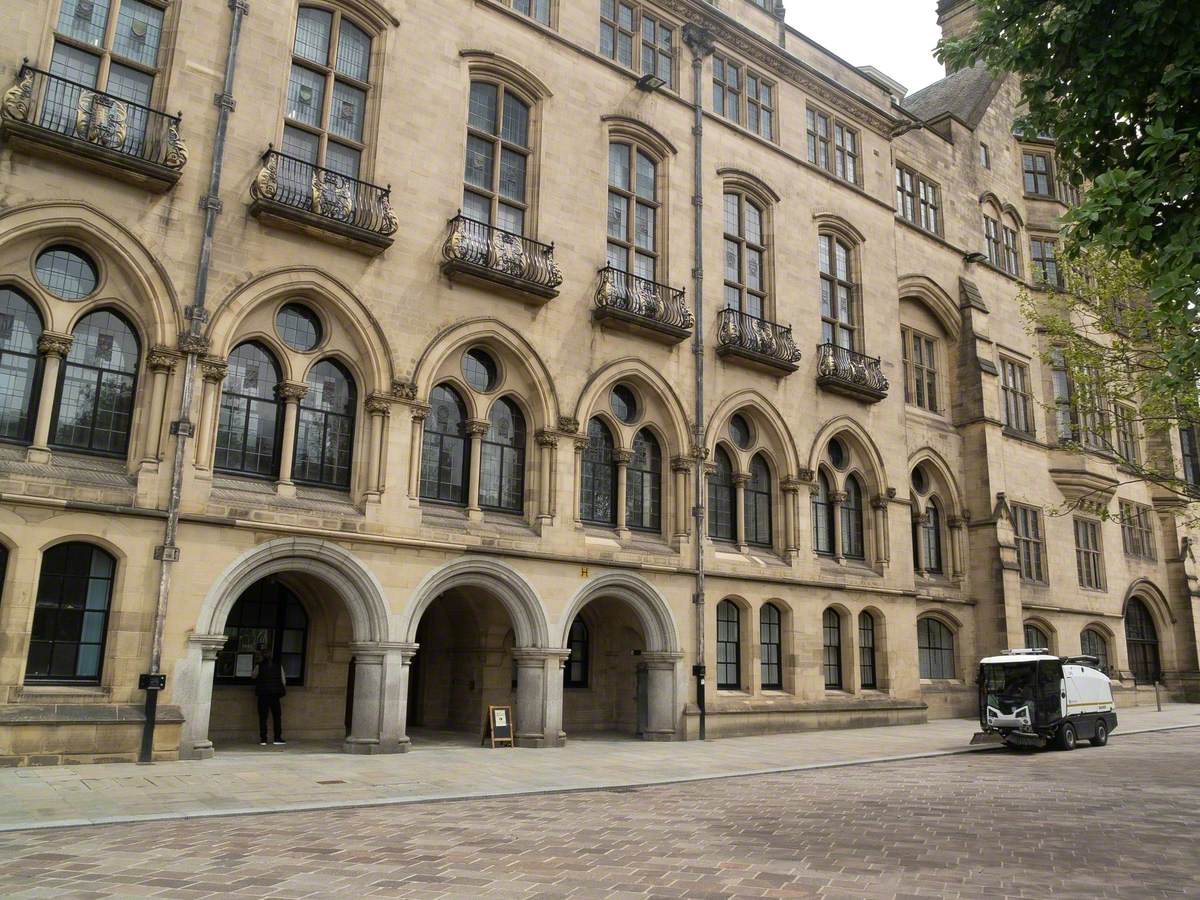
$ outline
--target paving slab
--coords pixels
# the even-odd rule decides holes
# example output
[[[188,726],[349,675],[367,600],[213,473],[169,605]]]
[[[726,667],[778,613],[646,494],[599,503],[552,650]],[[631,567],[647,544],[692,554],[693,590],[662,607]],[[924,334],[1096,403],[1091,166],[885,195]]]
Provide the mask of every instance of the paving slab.
[[[562,749],[490,748],[415,745],[408,754],[370,756],[342,754],[331,744],[221,750],[210,760],[161,762],[143,768],[126,763],[2,769],[0,773],[0,831],[339,808],[601,789],[619,792],[641,786],[907,760],[993,750],[968,744],[977,727],[976,720],[949,719],[914,725],[796,733],[715,740],[659,743],[609,736],[575,739]],[[1137,707],[1118,710],[1120,726],[1112,737],[1152,731],[1200,727],[1200,704],[1164,704],[1163,709]],[[926,808],[923,815],[955,815],[954,806]],[[754,842],[754,819],[746,820],[747,841]],[[578,852],[573,846],[557,848],[570,857]]]

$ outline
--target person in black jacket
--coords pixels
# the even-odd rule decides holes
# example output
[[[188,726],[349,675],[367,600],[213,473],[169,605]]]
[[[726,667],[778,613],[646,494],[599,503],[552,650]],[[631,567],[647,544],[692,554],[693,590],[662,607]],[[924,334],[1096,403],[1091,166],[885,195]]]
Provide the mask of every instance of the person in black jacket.
[[[273,721],[274,745],[284,745],[281,720],[281,699],[286,693],[286,678],[279,654],[268,657],[265,652],[260,652],[254,673],[260,735],[260,745],[267,745],[267,720],[269,712]]]

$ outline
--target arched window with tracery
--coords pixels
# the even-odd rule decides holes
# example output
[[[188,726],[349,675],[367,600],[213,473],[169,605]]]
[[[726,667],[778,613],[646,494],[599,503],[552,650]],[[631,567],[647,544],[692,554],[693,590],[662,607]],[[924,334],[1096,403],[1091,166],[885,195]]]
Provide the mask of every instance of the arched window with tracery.
[[[760,641],[761,687],[765,690],[782,690],[782,669],[781,614],[779,608],[771,603],[767,603],[760,609]]]
[[[941,574],[943,570],[942,523],[942,515],[939,503],[936,499],[931,499],[926,505],[924,519],[920,522],[920,526],[922,538],[921,545],[923,549],[923,569],[927,572],[933,574]]]
[[[116,564],[112,556],[98,547],[81,541],[56,545],[44,552],[38,586],[26,670],[26,682],[98,683],[100,679]]]
[[[717,447],[714,454],[713,467],[707,478],[708,529],[709,537],[718,540],[732,541],[736,539],[736,489],[733,477],[734,472],[731,460],[727,452],[722,447]]]
[[[861,483],[856,475],[850,475],[845,482],[845,498],[841,507],[842,551],[845,557],[855,559],[865,559],[863,492]]]
[[[121,315],[112,310],[102,309],[84,316],[75,327],[70,351],[62,367],[59,381],[52,443],[59,447],[84,452],[117,456],[124,455],[128,447],[139,358],[139,342],[133,329]]]
[[[631,529],[655,532],[661,531],[662,455],[658,441],[648,429],[641,429],[635,436],[632,449],[633,456],[627,468],[626,497],[626,524]]]
[[[466,504],[467,474],[470,461],[469,445],[466,433],[466,408],[459,394],[449,385],[438,385],[430,394],[430,411],[425,420],[423,436],[420,485],[420,497],[424,499],[462,505]]]
[[[1028,649],[1036,649],[1040,648],[1050,650],[1050,640],[1046,633],[1038,626],[1032,623],[1025,623],[1023,630],[1024,647]]]
[[[829,482],[824,472],[820,472],[817,476],[815,487],[811,495],[812,517],[813,549],[819,554],[832,555],[834,551],[833,540],[834,520],[831,493]]]
[[[1108,643],[1106,637],[1096,629],[1088,627],[1081,632],[1081,650],[1082,654],[1095,657],[1097,661],[1097,668],[1102,672],[1108,673],[1109,669],[1109,662]]]
[[[300,401],[292,477],[297,481],[345,489],[350,485],[355,420],[356,392],[353,378],[342,365],[332,360],[323,360],[312,367],[307,378],[308,391]]]
[[[41,318],[33,304],[21,293],[9,287],[0,287],[0,440],[24,443],[29,441],[36,414],[36,401],[34,389],[38,373],[38,342],[43,330]]]
[[[769,547],[772,542],[772,481],[769,468],[761,455],[756,455],[750,462],[750,477],[743,489],[744,497],[745,543]]]
[[[615,441],[611,432],[601,419],[593,417],[588,424],[588,443],[582,454],[582,464],[580,510],[581,519],[586,522],[610,526],[616,524],[616,464],[614,458]]]
[[[481,445],[481,467],[479,485],[480,503],[481,507],[520,513],[524,508],[524,479],[526,444],[526,427],[524,417],[517,405],[508,397],[502,397],[493,404],[489,416],[489,424]]]
[[[1157,630],[1152,617],[1144,601],[1137,596],[1129,601],[1125,616],[1125,627],[1130,669],[1138,682],[1149,683],[1158,681],[1161,671]]]
[[[278,466],[279,432],[282,424],[281,405],[276,395],[276,386],[281,382],[280,369],[273,355],[258,343],[243,343],[229,355],[228,366],[222,388],[214,464],[215,469],[228,473],[269,477],[276,476]]]
[[[822,323],[822,342],[848,350],[860,350],[858,300],[852,248],[843,240],[831,234],[822,233],[819,237],[820,304]]]
[[[824,685],[826,690],[841,690],[843,686],[842,659],[841,617],[837,611],[828,607],[823,614],[822,628],[823,634],[823,659]]]
[[[463,203],[463,214],[469,219],[522,236],[526,231],[530,200],[529,178],[532,158],[531,123],[531,105],[506,84],[484,80],[473,80],[470,87]]]

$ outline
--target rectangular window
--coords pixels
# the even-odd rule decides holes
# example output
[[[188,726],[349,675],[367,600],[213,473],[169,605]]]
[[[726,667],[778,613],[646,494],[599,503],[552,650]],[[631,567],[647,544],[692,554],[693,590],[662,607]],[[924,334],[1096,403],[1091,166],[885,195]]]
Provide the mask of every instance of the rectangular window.
[[[1061,350],[1056,349],[1051,352],[1052,385],[1055,408],[1056,439],[1060,443],[1077,441],[1076,419],[1072,386]]]
[[[1044,238],[1032,238],[1030,243],[1031,251],[1032,272],[1035,282],[1057,288],[1063,288],[1063,280],[1056,261],[1056,241]]]
[[[896,166],[896,214],[915,225],[917,221],[917,212],[916,189],[917,175],[910,170],[902,166]]]
[[[1100,534],[1100,523],[1094,520],[1074,518],[1074,527],[1076,551],[1077,573],[1080,586],[1089,589],[1104,590],[1103,567]]]
[[[902,327],[902,351],[905,379],[905,403],[923,408],[935,413],[939,412],[937,386],[936,339],[907,327]]]
[[[857,131],[837,122],[834,127],[835,145],[835,165],[834,170],[836,175],[846,181],[857,184],[859,180],[859,136]]]
[[[987,255],[989,263],[998,268],[1002,268],[1002,254],[1000,236],[1000,221],[984,214],[983,219]]]
[[[898,165],[896,169],[896,213],[905,220],[931,233],[940,234],[942,223],[940,208],[940,188],[934,182],[904,166]]]
[[[774,140],[774,84],[751,71],[746,75],[746,92],[747,112],[746,127],[751,131],[768,140]]]
[[[1034,423],[1032,413],[1032,396],[1030,390],[1030,379],[1028,367],[1021,363],[1002,357],[1000,361],[1001,366],[1003,401],[1003,420],[1005,426],[1015,431],[1030,435],[1034,434]]]
[[[1113,403],[1113,414],[1117,444],[1117,452],[1120,459],[1135,465],[1140,464],[1140,449],[1136,425],[1136,411],[1127,404],[1119,403]]]
[[[980,164],[986,169],[991,169],[991,159],[989,145],[981,142],[979,146],[980,151],[979,156]]]
[[[1022,155],[1025,193],[1039,196],[1054,197],[1051,187],[1051,167],[1049,154],[1025,151]]]
[[[807,157],[809,162],[825,169],[830,169],[832,165],[831,140],[831,126],[829,116],[822,112],[809,108],[806,111],[807,141]]]
[[[919,182],[920,214],[920,226],[930,233],[940,234],[941,230],[940,199],[940,191],[937,185],[922,177]]]
[[[1056,172],[1056,186],[1058,199],[1068,206],[1078,205],[1079,201],[1079,190],[1066,177],[1060,165]]]
[[[601,0],[600,49],[601,54],[643,75],[652,74],[662,79],[668,88],[674,88],[674,47],[675,27],[657,16],[644,12],[638,6],[618,0]]]
[[[1045,557],[1041,515],[1038,509],[1017,504],[1012,504],[1013,522],[1020,573],[1022,578],[1029,581],[1043,583],[1047,581],[1044,561]]]
[[[1119,507],[1122,529],[1122,536],[1124,551],[1128,555],[1151,560],[1155,559],[1152,520],[1152,510],[1149,506],[1121,501]]]
[[[726,60],[719,56],[713,55],[713,108],[716,113],[740,125],[740,114],[742,87],[740,65]]]
[[[1016,230],[1004,225],[1003,230],[1004,258],[1003,265],[1004,270],[1011,275],[1019,277],[1021,273],[1019,247],[1018,249],[1018,238]]]
[[[513,0],[513,9],[545,25],[550,25],[550,0]]]
[[[1079,442],[1089,449],[1105,451],[1111,450],[1110,421],[1110,413],[1108,400],[1103,392],[1103,376],[1099,370],[1092,368],[1086,368],[1081,371],[1087,383],[1083,385],[1072,385]]]
[[[1195,425],[1189,424],[1180,428],[1181,455],[1184,480],[1190,486],[1194,488],[1200,487],[1200,438]]]

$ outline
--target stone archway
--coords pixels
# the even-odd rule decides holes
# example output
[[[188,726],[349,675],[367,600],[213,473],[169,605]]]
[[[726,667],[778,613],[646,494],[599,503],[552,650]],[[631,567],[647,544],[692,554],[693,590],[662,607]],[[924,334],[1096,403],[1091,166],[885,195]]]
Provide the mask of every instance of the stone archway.
[[[515,698],[516,740],[520,746],[537,747],[561,746],[561,662],[564,652],[550,645],[548,625],[540,598],[524,577],[509,565],[488,557],[463,556],[429,573],[419,584],[400,619],[397,632],[416,653],[421,667],[418,632],[432,639],[429,622],[434,619],[445,620],[448,604],[458,611],[450,617],[487,619],[489,637],[471,651],[488,658],[470,663],[472,673],[480,674],[480,683],[471,685],[472,702],[483,706],[489,697],[504,699]],[[511,664],[517,673],[515,693],[500,689],[498,671],[502,664]],[[404,704],[401,717],[402,740],[407,741],[409,689],[412,667],[406,667],[404,678]],[[439,655],[458,651],[443,633],[426,651]],[[468,713],[461,709],[445,718],[462,727]],[[433,670],[426,665],[423,674],[428,680]],[[412,701],[425,702],[424,692]],[[510,640],[502,635],[511,628]]]
[[[248,551],[227,567],[211,586],[202,603],[193,632],[188,637],[187,651],[176,665],[174,674],[175,698],[185,717],[180,749],[180,758],[207,758],[215,752],[209,735],[216,657],[226,641],[225,624],[234,605],[251,586],[271,576],[309,579],[337,599],[349,620],[349,647],[354,659],[353,719],[343,749],[356,753],[397,752],[406,749],[399,717],[405,656],[411,656],[413,648],[390,641],[391,631],[387,606],[380,583],[351,553],[334,543],[311,538],[289,538],[272,541]]]
[[[576,619],[593,602],[619,604],[636,625],[637,634],[634,640],[643,646],[635,651],[641,708],[637,730],[645,740],[673,740],[678,734],[682,707],[679,662],[683,657],[674,620],[666,603],[655,588],[640,578],[626,573],[608,573],[591,579],[576,593],[559,625],[558,637],[563,648],[569,655],[571,630]],[[557,682],[561,691],[563,680],[561,673]],[[618,650],[630,642],[619,644]]]

